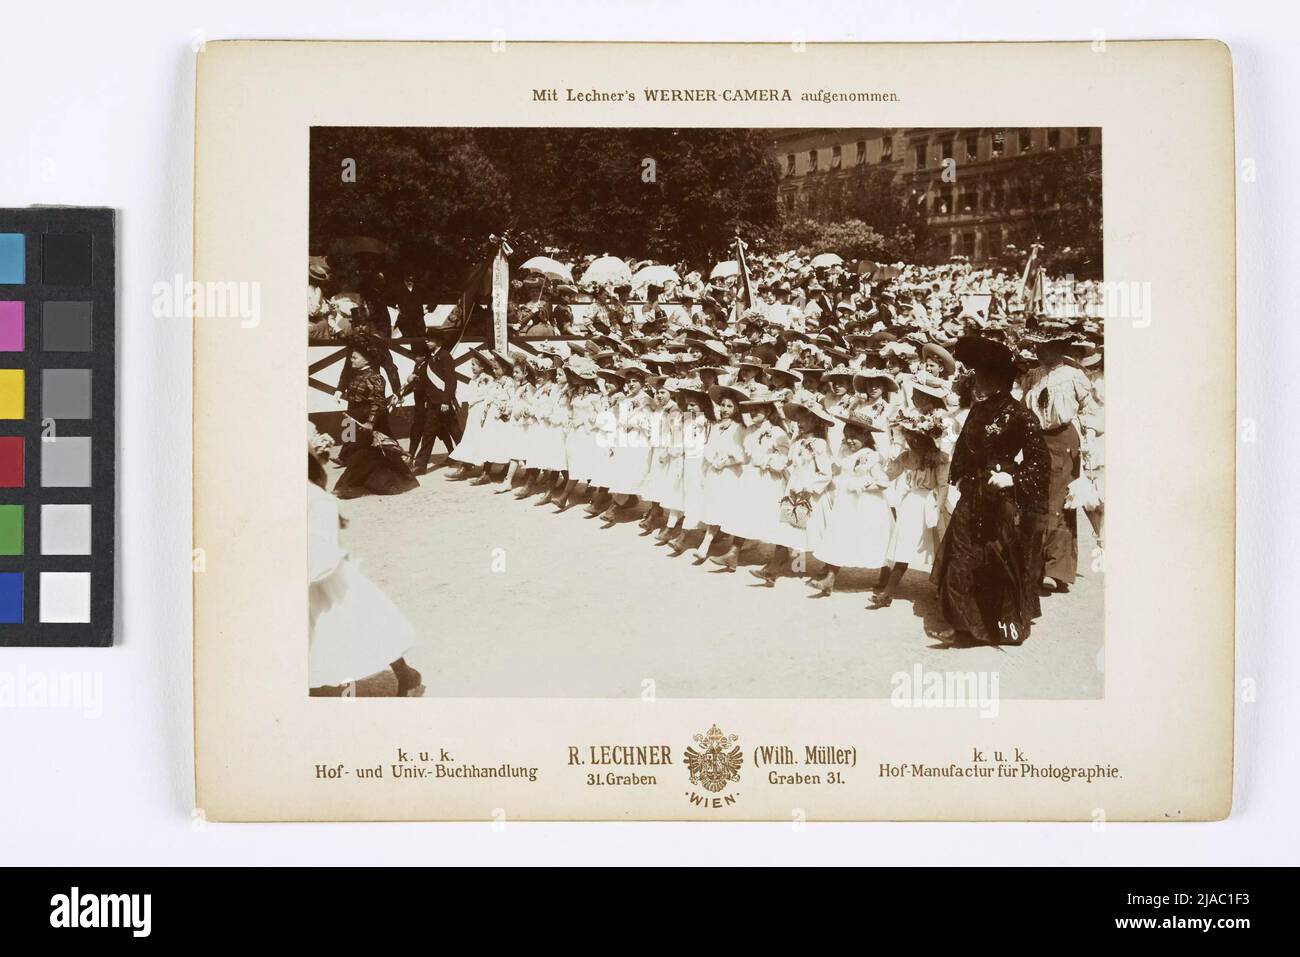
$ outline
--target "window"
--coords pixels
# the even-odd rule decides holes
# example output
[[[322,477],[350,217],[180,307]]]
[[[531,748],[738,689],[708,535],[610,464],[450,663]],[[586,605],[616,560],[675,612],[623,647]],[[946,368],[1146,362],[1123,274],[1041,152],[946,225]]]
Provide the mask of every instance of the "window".
[[[808,154],[809,168],[810,171],[816,171],[818,168],[818,151],[815,149],[811,149]]]
[[[965,157],[967,163],[974,163],[978,161],[977,140],[974,136],[968,136],[965,140]]]
[[[1091,132],[1090,128],[1077,128],[1076,137],[1077,145],[1082,146],[1090,145],[1091,139]]]
[[[926,165],[926,160],[927,144],[918,144],[914,147],[915,163],[917,169],[923,169]]]
[[[1026,153],[1031,151],[1033,146],[1032,141],[1032,131],[1028,129],[1019,130],[1018,138],[1019,152]]]
[[[893,144],[892,137],[884,137],[881,142],[881,155],[880,153],[881,162],[888,162],[892,161],[893,155]]]
[[[1046,147],[1048,151],[1054,151],[1058,149],[1060,145],[1060,129],[1049,129],[1047,132],[1047,143]]]
[[[948,140],[944,140],[941,145],[942,160],[952,160],[954,153],[954,141],[950,139]]]
[[[842,148],[838,145],[833,147],[830,168],[833,169],[837,169],[841,168],[842,160]]]
[[[796,168],[796,157],[794,153],[787,154],[786,160],[787,168],[787,175],[794,175]]]
[[[856,146],[856,165],[861,166],[866,164],[866,141],[857,141]]]
[[[991,156],[995,159],[1000,158],[1004,155],[1005,147],[1005,131],[1000,130],[993,132],[991,140]]]

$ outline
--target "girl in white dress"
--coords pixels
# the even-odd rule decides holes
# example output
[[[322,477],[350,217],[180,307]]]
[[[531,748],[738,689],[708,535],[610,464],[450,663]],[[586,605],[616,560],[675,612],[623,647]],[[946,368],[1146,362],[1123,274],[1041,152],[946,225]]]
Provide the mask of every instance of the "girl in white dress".
[[[908,567],[913,566],[927,570],[932,567],[938,544],[936,529],[943,504],[941,498],[947,487],[949,456],[937,445],[944,432],[943,416],[912,416],[902,418],[896,425],[895,449],[901,452],[890,464],[889,470],[894,482],[893,494],[896,498],[896,518],[886,558],[889,568],[887,579],[884,568],[868,608],[881,608],[889,605]]]
[[[593,418],[592,433],[595,445],[588,488],[590,493],[589,503],[584,510],[587,518],[594,518],[603,514],[612,502],[609,492],[609,486],[615,479],[615,454],[620,438],[619,422],[617,409],[624,398],[624,389],[628,388],[626,376],[621,370],[603,368],[598,370],[597,375],[604,389],[594,400],[595,411]]]
[[[687,536],[703,525],[704,503],[704,464],[703,453],[713,421],[713,404],[707,393],[701,389],[698,380],[684,380],[673,392],[682,411],[682,507],[680,524],[668,542],[673,556],[679,556],[687,550]]]
[[[669,376],[658,375],[646,380],[644,388],[650,420],[650,461],[640,492],[640,498],[651,506],[639,524],[647,535],[657,528],[667,529],[670,513],[681,511],[682,485],[681,457],[675,452],[680,449],[681,433],[681,413],[671,396]],[[666,536],[660,535],[657,540],[663,542]]]
[[[834,465],[834,500],[828,519],[825,535],[814,551],[814,556],[826,565],[824,577],[811,583],[824,595],[832,594],[837,572],[842,567],[865,568],[884,568],[894,520],[884,491],[891,485],[886,469],[888,449],[878,450],[876,437],[884,438],[887,434],[872,419],[854,415],[843,418],[844,428],[841,450]]]
[[[421,674],[405,662],[404,656],[416,644],[414,629],[404,614],[361,572],[360,565],[341,549],[339,539],[340,520],[337,499],[325,489],[325,471],[309,450],[307,495],[308,507],[309,607],[308,685],[313,696],[330,696],[343,693],[343,687],[390,668],[397,677],[397,695],[404,696],[421,684]]]
[[[531,416],[531,402],[533,394],[532,370],[525,356],[521,353],[510,357],[511,369],[511,380],[506,385],[501,407],[502,417],[498,432],[499,450],[497,454],[503,456],[508,463],[505,473],[494,491],[497,495],[511,491],[513,480],[518,469],[525,465],[527,453],[527,429]]]
[[[731,521],[731,510],[734,509],[744,455],[743,442],[745,428],[737,419],[738,403],[747,397],[745,393],[729,386],[715,385],[708,391],[715,408],[717,419],[710,430],[703,451],[703,521],[706,527],[705,535],[696,550],[693,563],[699,565],[707,560],[709,551],[720,528]],[[732,561],[728,566],[731,571],[735,570],[736,562]]]
[[[470,362],[470,380],[459,390],[462,401],[467,410],[466,422],[461,440],[448,457],[459,464],[457,471],[447,478],[459,481],[470,478],[477,469],[485,465],[484,452],[486,447],[483,441],[484,422],[488,400],[494,387],[494,378],[489,371],[489,364],[487,358],[475,353]]]
[[[484,460],[483,473],[469,484],[486,485],[492,481],[491,472],[494,466],[501,464],[508,466],[510,459],[506,444],[509,409],[509,395],[513,388],[512,363],[509,356],[500,352],[493,352],[493,382],[485,388],[483,428],[481,433],[479,454]]]
[[[783,501],[794,505],[802,520],[799,526],[783,520],[778,529],[778,544],[784,545],[795,555],[814,551],[820,543],[826,527],[830,509],[829,485],[833,476],[833,459],[827,436],[830,424],[836,421],[817,403],[794,400],[786,403],[784,411],[786,420],[794,424],[789,452]]]
[[[764,391],[739,404],[749,424],[744,439],[745,462],[736,496],[737,505],[730,525],[723,528],[743,541],[747,539],[774,545],[773,553],[762,568],[750,572],[770,586],[786,565],[789,550],[778,542],[783,537],[780,527],[780,503],[784,493],[790,439],[780,420],[780,397],[775,393]]]
[[[565,434],[567,481],[562,491],[556,498],[558,513],[566,511],[576,502],[575,492],[578,482],[591,482],[596,457],[598,450],[593,433],[599,398],[594,363],[585,363],[576,357],[564,371],[570,386],[567,402],[568,424]]]
[[[857,416],[870,419],[883,431],[888,431],[889,422],[897,410],[899,402],[899,387],[895,379],[883,370],[868,370],[854,376],[854,383],[857,400],[854,404],[853,411]]]
[[[526,432],[526,450],[525,457],[529,471],[533,473],[526,485],[514,495],[519,499],[527,498],[546,487],[552,494],[557,482],[561,482],[567,465],[563,432],[560,425],[567,417],[563,408],[564,386],[560,379],[560,370],[557,362],[552,358],[544,356],[536,360],[534,367],[536,383],[529,405]],[[549,493],[541,505],[550,501],[552,497]]]
[[[611,465],[607,486],[611,499],[610,505],[599,515],[605,528],[611,527],[629,510],[635,507],[650,463],[650,446],[651,418],[643,386],[647,371],[644,367],[630,365],[623,368],[624,384],[622,395],[614,405],[616,420],[616,440],[612,450]]]

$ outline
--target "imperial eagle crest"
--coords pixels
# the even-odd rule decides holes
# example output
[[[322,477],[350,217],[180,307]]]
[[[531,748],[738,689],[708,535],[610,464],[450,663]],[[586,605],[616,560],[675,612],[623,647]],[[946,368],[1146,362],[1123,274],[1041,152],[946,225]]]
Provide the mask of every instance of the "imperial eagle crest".
[[[700,750],[690,747],[685,750],[684,757],[689,773],[690,782],[710,792],[722,791],[728,783],[740,780],[739,772],[743,762],[743,754],[737,743],[738,735],[725,735],[715,723],[704,735],[696,734],[693,739]]]

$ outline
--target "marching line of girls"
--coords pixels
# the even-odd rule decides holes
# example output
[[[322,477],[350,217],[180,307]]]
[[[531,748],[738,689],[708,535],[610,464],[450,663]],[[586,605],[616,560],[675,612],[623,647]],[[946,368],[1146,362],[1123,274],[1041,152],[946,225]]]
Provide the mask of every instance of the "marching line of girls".
[[[461,390],[468,413],[463,439],[450,457],[460,468],[451,478],[484,485],[566,511],[586,497],[586,515],[609,527],[647,504],[640,529],[675,557],[690,551],[696,566],[710,560],[731,573],[739,567],[742,549],[752,544],[771,546],[770,558],[751,573],[771,588],[780,577],[803,574],[816,595],[831,595],[840,568],[879,569],[869,608],[889,606],[906,568],[928,569],[933,559],[946,503],[948,459],[957,430],[944,408],[944,392],[917,385],[904,397],[895,379],[882,371],[837,368],[823,374],[823,394],[814,393],[797,370],[769,369],[744,360],[729,367],[702,366],[686,377],[654,374],[641,362],[605,369],[586,356],[538,358],[497,352],[473,354],[471,381]],[[925,414],[912,405],[918,391],[935,399]],[[811,558],[823,567],[818,575],[810,572]]]

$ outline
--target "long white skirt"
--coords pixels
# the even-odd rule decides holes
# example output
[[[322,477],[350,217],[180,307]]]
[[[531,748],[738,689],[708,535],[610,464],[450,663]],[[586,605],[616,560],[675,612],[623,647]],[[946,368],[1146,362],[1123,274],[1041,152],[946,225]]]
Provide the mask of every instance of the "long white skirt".
[[[730,523],[723,526],[724,530],[734,535],[764,543],[774,543],[785,534],[776,526],[780,525],[780,502],[784,494],[785,480],[782,474],[746,465],[742,470],[736,493],[735,506],[730,515]]]
[[[592,475],[597,452],[605,451],[597,448],[593,436],[587,429],[574,427],[567,430],[564,434],[566,465],[569,479],[579,481],[590,481]]]
[[[611,493],[626,495],[640,495],[650,465],[651,449],[647,447],[617,445],[614,449],[608,487]]]
[[[598,432],[593,434],[593,452],[590,468],[590,485],[594,487],[609,487],[614,467],[611,440],[607,433]]]
[[[889,563],[903,562],[914,568],[927,569],[932,566],[935,552],[935,528],[938,518],[937,499],[933,491],[907,490],[898,501],[896,519],[886,556]]]
[[[498,455],[504,457],[497,460],[504,463],[513,460],[525,460],[529,447],[526,423],[512,420],[501,423],[498,436],[499,444]]]
[[[892,535],[894,522],[889,505],[882,490],[870,490],[859,492],[837,489],[829,515],[825,533],[815,550],[815,557],[824,562],[842,567],[863,568],[878,568],[884,566]]]
[[[385,670],[394,661],[404,656],[415,643],[414,629],[408,619],[386,595],[361,572],[358,562],[345,556],[331,575],[309,586],[309,687],[334,686],[361,679]]]
[[[485,463],[504,464],[510,462],[510,454],[506,446],[509,439],[510,423],[504,422],[495,414],[485,415],[478,453]]]
[[[683,529],[689,531],[697,528],[703,524],[704,507],[703,460],[700,455],[687,453],[683,458],[683,497],[682,501],[683,519]]]
[[[529,468],[560,471],[565,469],[567,465],[564,432],[560,429],[547,423],[537,421],[529,424],[526,433],[528,445],[526,461]]]
[[[653,449],[649,466],[640,494],[645,501],[659,504],[663,508],[669,510],[682,510],[684,506],[684,459],[683,455],[665,456],[665,449]]]
[[[484,441],[484,403],[478,402],[469,407],[465,426],[461,440],[449,456],[454,461],[473,466],[481,466],[486,461],[483,454],[486,447]]]
[[[704,463],[703,478],[703,522],[707,525],[716,525],[725,528],[733,524],[733,513],[736,508],[742,468],[739,464],[728,466],[719,471]]]

